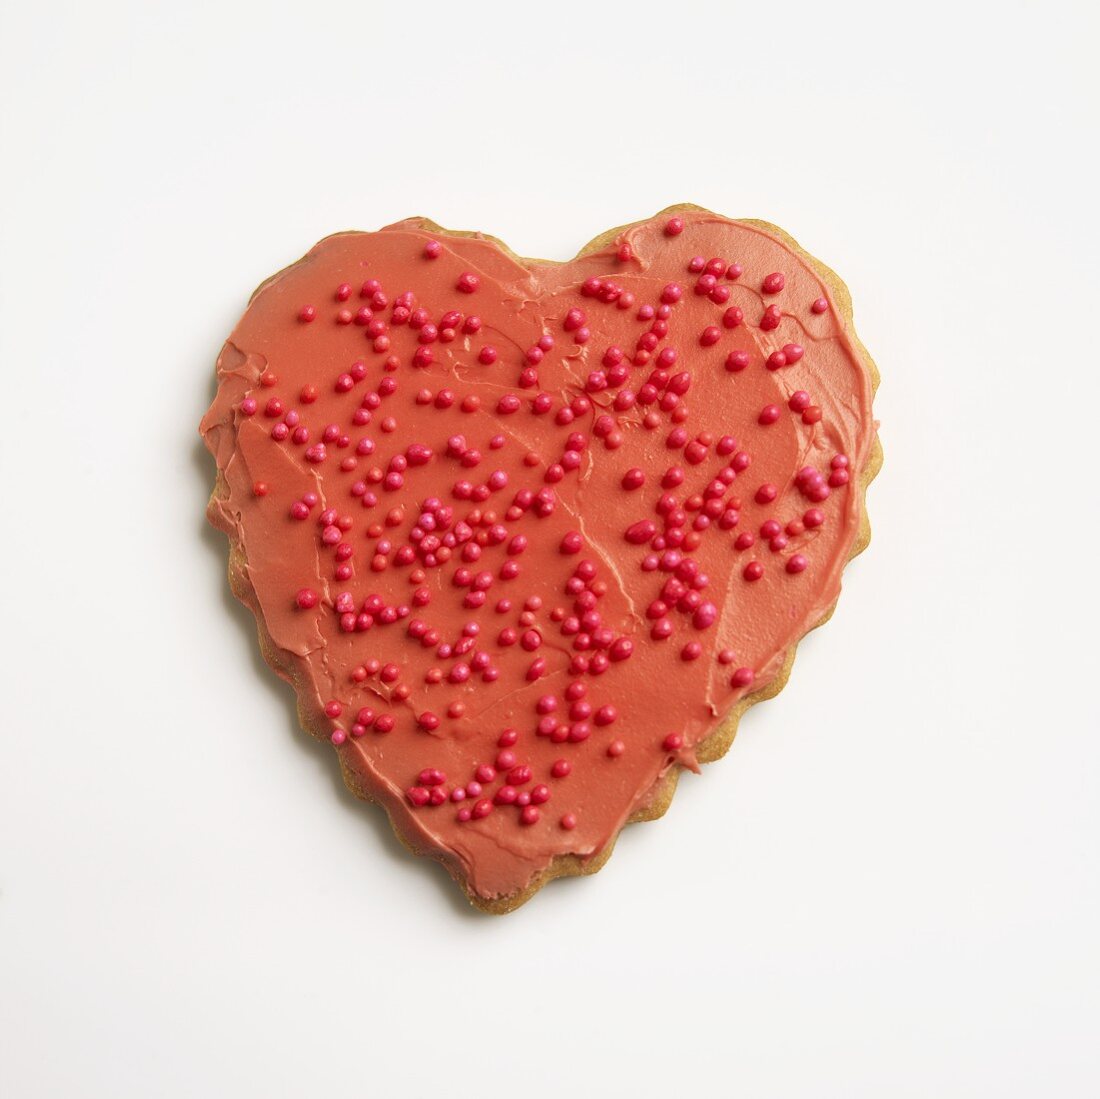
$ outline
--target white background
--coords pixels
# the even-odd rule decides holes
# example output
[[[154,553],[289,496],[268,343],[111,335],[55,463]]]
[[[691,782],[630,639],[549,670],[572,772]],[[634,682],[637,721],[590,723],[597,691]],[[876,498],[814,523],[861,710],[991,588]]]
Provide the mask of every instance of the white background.
[[[1100,1093],[1097,641],[1098,222],[1096,17],[1092,3],[810,4],[445,4],[36,3],[0,0],[0,371],[0,677],[0,1093],[7,1098],[738,1094],[751,1097],[1091,1097]],[[521,253],[566,259],[598,232],[681,200],[781,224],[850,283],[859,332],[879,362],[884,471],[869,494],[874,544],[850,570],[836,618],[802,646],[792,682],[778,701],[753,710],[728,758],[682,786],[664,821],[628,830],[608,868],[592,879],[557,884],[507,919],[475,914],[436,867],[404,855],[378,816],[344,794],[331,753],[298,733],[289,695],[259,662],[251,619],[227,594],[224,539],[202,520],[213,471],[195,431],[212,391],[212,361],[255,284],[329,232],[419,215],[500,235]]]

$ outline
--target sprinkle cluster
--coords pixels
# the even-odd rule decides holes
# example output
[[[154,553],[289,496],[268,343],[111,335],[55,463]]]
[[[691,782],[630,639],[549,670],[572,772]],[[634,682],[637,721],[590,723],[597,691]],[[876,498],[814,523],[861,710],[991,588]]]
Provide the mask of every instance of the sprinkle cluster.
[[[813,393],[813,345],[771,337],[790,316],[819,317],[832,309],[826,297],[793,302],[787,271],[749,271],[738,256],[683,256],[681,277],[643,295],[631,273],[644,259],[628,233],[609,250],[622,274],[588,276],[574,286],[525,347],[506,340],[485,297],[486,275],[457,265],[442,284],[434,273],[457,261],[446,241],[408,234],[410,258],[432,273],[430,297],[376,277],[340,279],[323,300],[297,301],[285,321],[300,342],[312,331],[342,329],[348,353],[340,368],[289,390],[267,369],[236,405],[238,425],[251,421],[311,475],[304,491],[264,480],[252,485],[253,507],[277,510],[289,538],[305,532],[321,570],[286,592],[286,605],[357,648],[348,681],[322,706],[334,744],[380,745],[393,737],[422,737],[424,764],[406,777],[406,801],[416,811],[450,813],[461,826],[502,814],[521,828],[575,829],[584,815],[568,796],[577,768],[604,767],[608,779],[639,752],[661,767],[694,758],[683,730],[621,729],[622,690],[615,675],[646,647],[658,655],[661,676],[709,659],[727,705],[752,688],[760,673],[722,633],[724,607],[769,583],[796,586],[814,571],[814,541],[830,520],[830,498],[850,485],[849,457],[819,445],[828,435],[827,396]],[[773,375],[783,399],[749,409],[742,438],[693,426],[689,404],[701,370],[735,388],[754,371]],[[492,709],[495,698],[534,683],[526,723],[491,730],[496,748],[454,773],[433,751],[463,719]],[[628,517],[594,546],[585,530],[594,519],[562,503],[596,466],[614,470],[610,515]],[[816,456],[784,484],[753,473],[757,452],[784,442]],[[732,560],[732,587],[717,591],[698,556],[717,547]],[[608,614],[605,603],[614,584],[628,584],[638,623]],[[650,439],[644,466],[627,463],[616,454],[639,431]],[[673,216],[664,223],[662,248],[677,249],[686,224]],[[524,450],[524,421],[537,421],[549,446]],[[550,581],[531,557],[548,546],[556,564]],[[687,301],[705,305],[706,324],[688,323]],[[793,367],[805,390],[784,384]],[[605,343],[601,331],[631,334]]]

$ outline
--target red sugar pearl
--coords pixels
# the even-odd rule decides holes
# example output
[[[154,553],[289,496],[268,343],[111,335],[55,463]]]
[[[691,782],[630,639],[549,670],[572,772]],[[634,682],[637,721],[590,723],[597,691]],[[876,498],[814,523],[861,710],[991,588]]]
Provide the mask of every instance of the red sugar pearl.
[[[804,349],[801,345],[794,343],[787,343],[781,349],[788,365],[798,362],[804,356]]]
[[[613,740],[607,745],[606,754],[611,758],[619,758],[624,754],[626,747],[623,741],[619,740]]]
[[[779,272],[774,272],[769,274],[763,279],[762,286],[763,291],[768,294],[777,294],[785,287],[785,276]]]
[[[748,581],[757,581],[763,576],[764,572],[763,566],[758,561],[750,561],[745,567],[743,571],[744,578]]]
[[[569,531],[563,537],[560,544],[560,552],[567,555],[571,555],[580,552],[583,547],[583,539],[580,533],[576,531]]]
[[[692,622],[695,629],[700,630],[705,630],[715,623],[718,617],[718,611],[716,606],[712,603],[704,602],[694,611]]]
[[[515,786],[523,785],[530,781],[532,777],[532,768],[528,765],[519,765],[511,768],[508,773],[507,778],[508,784]]]
[[[800,390],[794,392],[791,396],[788,402],[788,407],[795,412],[801,412],[811,405],[811,396],[805,391]]]
[[[311,305],[305,305],[300,310],[298,314],[298,320],[303,323],[310,323],[316,318],[317,314],[316,308]]]
[[[760,328],[765,331],[771,331],[779,327],[782,317],[781,311],[775,304],[767,306],[760,322]]]
[[[749,364],[750,358],[747,352],[740,350],[735,350],[730,352],[725,361],[725,367],[728,372],[739,372],[745,369]]]
[[[296,605],[302,609],[310,609],[316,606],[319,598],[317,594],[314,590],[307,588],[303,588],[298,591],[295,598]]]
[[[669,381],[667,386],[667,390],[680,396],[686,395],[691,385],[691,374],[685,371],[673,375]]]
[[[791,574],[796,574],[804,571],[808,563],[806,557],[800,554],[794,554],[787,562],[785,567],[787,572]]]
[[[762,425],[766,426],[776,423],[780,417],[781,413],[779,406],[772,404],[764,407],[761,411],[758,417],[758,422]]]
[[[767,369],[771,371],[776,371],[788,365],[786,356],[782,350],[778,350],[771,353],[766,360]]]
[[[675,215],[667,221],[664,227],[664,232],[666,236],[673,237],[680,235],[683,231],[684,225],[683,219]]]
[[[823,414],[821,408],[817,406],[811,405],[802,411],[801,417],[803,422],[808,425],[812,425],[820,422]]]
[[[732,687],[737,688],[743,688],[751,685],[755,678],[755,674],[752,669],[745,667],[740,667],[732,674],[730,682]]]
[[[442,253],[443,248],[440,242],[435,240],[429,240],[424,247],[424,256],[429,259],[437,259]]]
[[[721,336],[720,329],[715,326],[707,326],[700,335],[699,340],[701,346],[707,347],[712,346],[718,342]]]
[[[551,765],[551,773],[554,778],[562,778],[566,777],[571,773],[572,767],[571,763],[565,759],[558,759]]]
[[[254,496],[258,497],[262,497],[267,495],[269,491],[269,486],[266,482],[258,481],[254,483],[252,490]]]
[[[576,814],[571,813],[565,813],[560,819],[560,826],[563,830],[570,831],[576,828],[577,822]]]
[[[776,498],[778,494],[776,486],[770,483],[764,483],[758,489],[754,497],[757,503],[762,504],[772,503]]]
[[[503,785],[493,796],[493,803],[497,805],[515,805],[518,794],[515,787],[510,787],[510,785]]]
[[[632,468],[626,472],[623,477],[622,482],[623,487],[628,490],[633,490],[639,488],[645,484],[646,477],[644,471],[639,468]]]
[[[828,309],[828,301],[823,297],[818,297],[812,304],[810,308],[812,313],[818,315],[825,313]]]
[[[677,751],[683,747],[683,735],[676,733],[669,733],[663,739],[661,743],[663,750],[670,752]]]
[[[475,292],[480,286],[480,280],[478,276],[471,272],[463,272],[459,277],[456,283],[456,289],[462,293],[471,294]]]

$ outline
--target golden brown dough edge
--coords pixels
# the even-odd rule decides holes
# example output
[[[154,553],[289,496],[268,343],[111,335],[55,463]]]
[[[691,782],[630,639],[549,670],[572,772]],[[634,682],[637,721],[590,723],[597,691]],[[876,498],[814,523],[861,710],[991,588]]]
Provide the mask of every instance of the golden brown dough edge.
[[[590,875],[601,869],[611,856],[619,833],[612,836],[601,851],[586,859],[571,854],[558,856],[521,891],[489,900],[471,891],[458,863],[443,852],[417,849],[396,825],[384,804],[392,831],[413,854],[426,855],[443,864],[475,908],[487,913],[504,914],[519,908],[555,878]],[[225,497],[227,485],[219,469],[208,510],[208,519],[226,533],[230,542],[228,577],[232,592],[255,616],[261,653],[271,668],[295,688],[300,726],[311,736],[327,743],[330,737],[320,722],[311,722],[300,702],[296,670],[275,645],[267,629],[257,596],[247,574],[247,561],[238,538],[216,521],[216,501]],[[877,366],[855,332],[851,296],[845,284],[834,271],[806,251],[787,232],[772,224],[758,219],[729,219],[760,228],[779,239],[793,252],[809,264],[830,290],[848,331],[871,375],[873,397],[881,380]],[[768,683],[740,700],[722,724],[696,748],[699,763],[712,763],[726,754],[733,742],[741,718],[748,709],[779,694],[789,679],[801,637],[788,651],[779,673]],[[637,222],[609,229],[591,241],[570,261],[541,261],[518,256],[506,244],[490,234],[448,230],[427,218],[415,218],[424,228],[457,237],[478,237],[491,241],[521,264],[573,261],[604,247]],[[858,479],[860,526],[847,563],[866,549],[872,535],[866,508],[866,491],[882,467],[883,451],[876,431],[868,462]],[[623,825],[661,818],[671,805],[682,765],[676,765],[651,788],[644,803]],[[359,799],[378,802],[361,784],[338,756],[345,785]],[[653,216],[657,218],[685,211],[714,213],[693,203],[671,205]],[[837,599],[802,637],[827,622],[836,609]],[[281,275],[281,271],[262,282],[250,298],[250,303],[263,289]]]

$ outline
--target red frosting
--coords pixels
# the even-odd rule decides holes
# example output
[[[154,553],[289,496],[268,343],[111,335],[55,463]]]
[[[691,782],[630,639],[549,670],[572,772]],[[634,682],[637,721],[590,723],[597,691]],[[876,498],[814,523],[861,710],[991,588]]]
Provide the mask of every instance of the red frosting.
[[[744,697],[774,684],[797,640],[830,611],[861,529],[862,485],[874,462],[873,370],[847,325],[835,282],[773,230],[689,209],[633,225],[567,265],[517,259],[491,239],[447,233],[416,219],[373,233],[336,234],[260,288],[218,359],[219,391],[200,428],[220,468],[210,518],[232,537],[234,589],[256,610],[269,661],[296,686],[306,727],[330,737],[352,786],[384,804],[400,834],[414,849],[439,856],[476,901],[520,896],[572,855],[574,869],[599,859],[625,822],[651,804],[671,768],[696,765],[696,752]]]

